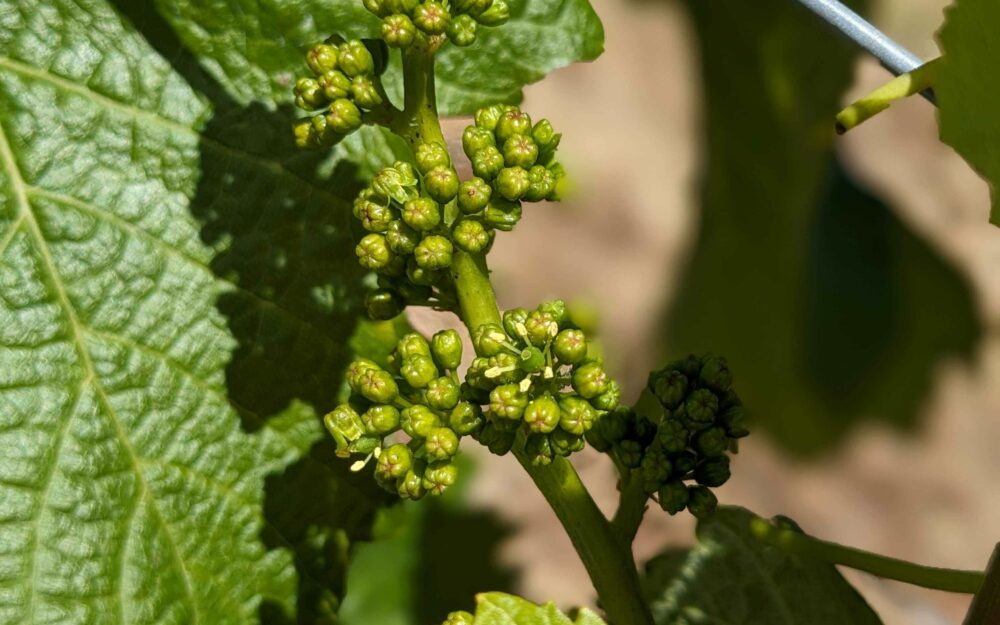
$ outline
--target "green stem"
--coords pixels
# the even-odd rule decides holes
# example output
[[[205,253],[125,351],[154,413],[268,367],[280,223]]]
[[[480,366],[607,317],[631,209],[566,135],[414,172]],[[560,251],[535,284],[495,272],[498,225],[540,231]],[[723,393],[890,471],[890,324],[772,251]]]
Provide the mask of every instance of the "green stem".
[[[434,46],[419,47],[413,46],[405,51],[402,56],[404,83],[404,108],[392,121],[390,127],[392,131],[407,140],[412,150],[422,143],[429,141],[445,143],[437,112],[434,72]]]
[[[962,625],[994,625],[1000,621],[1000,543],[994,550],[987,567],[983,584],[974,597],[968,613]]]
[[[633,471],[631,476],[623,482],[619,506],[611,523],[613,527],[623,541],[631,544],[634,539],[647,507],[649,497],[643,488],[642,479],[638,471]]]
[[[471,333],[483,324],[500,324],[501,320],[485,259],[482,254],[472,255],[457,249],[453,255],[451,270],[457,291],[461,316]]]
[[[791,529],[782,529],[761,518],[755,518],[751,524],[751,530],[760,539],[793,553],[868,572],[877,576],[923,587],[951,592],[975,594],[983,584],[984,573],[977,571],[947,569],[925,566],[821,540]]]
[[[897,77],[850,105],[836,116],[836,129],[839,135],[850,130],[879,113],[887,109],[896,101],[924,91],[932,86],[940,59],[934,59],[910,72]]]

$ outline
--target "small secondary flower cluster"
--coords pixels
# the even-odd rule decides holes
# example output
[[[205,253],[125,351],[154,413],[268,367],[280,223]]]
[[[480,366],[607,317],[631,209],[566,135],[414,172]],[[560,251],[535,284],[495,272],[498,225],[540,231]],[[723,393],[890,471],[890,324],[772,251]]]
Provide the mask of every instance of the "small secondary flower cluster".
[[[564,302],[555,300],[543,304],[533,311],[517,308],[503,313],[502,326],[489,324],[478,327],[473,333],[473,341],[480,356],[471,363],[466,380],[470,396],[489,407],[484,428],[474,436],[495,454],[503,455],[511,449],[519,434],[524,437],[524,451],[535,465],[549,464],[556,455],[566,456],[585,447],[584,435],[600,421],[606,412],[618,406],[621,394],[619,385],[607,375],[582,331],[573,325]]]
[[[428,47],[428,39],[445,37],[459,47],[469,46],[476,41],[478,25],[489,27],[501,26],[510,18],[510,10],[506,0],[459,0],[440,2],[433,0],[364,0],[365,7],[373,14],[383,19],[382,28],[382,37],[390,47],[407,48],[413,45]]]
[[[747,435],[742,404],[732,387],[732,375],[724,359],[712,356],[698,357],[691,355],[650,374],[648,387],[664,409],[657,424],[629,409],[620,409],[607,416],[587,439],[597,450],[609,452],[621,466],[639,472],[646,493],[657,498],[661,507],[671,515],[686,509],[699,518],[709,515],[717,506],[717,499],[709,488],[723,485],[730,477],[730,461],[727,453],[736,449],[736,441]]]
[[[359,40],[344,41],[338,37],[331,37],[325,42],[314,46],[306,55],[306,62],[314,76],[299,78],[294,89],[295,103],[300,108],[315,115],[299,120],[293,127],[296,143],[301,148],[329,147],[334,145],[363,124],[363,113],[383,106],[386,102],[384,91],[379,79],[375,57],[365,43]]]

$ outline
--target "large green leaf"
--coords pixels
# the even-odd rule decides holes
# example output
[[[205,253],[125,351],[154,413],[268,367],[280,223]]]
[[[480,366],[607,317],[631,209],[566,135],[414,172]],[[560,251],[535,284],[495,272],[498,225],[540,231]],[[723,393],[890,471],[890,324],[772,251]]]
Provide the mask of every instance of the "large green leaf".
[[[995,69],[1000,63],[1000,7],[997,3],[980,0],[957,0],[947,12],[945,24],[939,36],[944,56],[936,78],[935,87],[940,113],[939,117],[941,138],[959,152],[990,184],[993,191],[991,222],[1000,225],[1000,150],[1000,83],[996,78]]]
[[[832,565],[791,555],[777,547],[765,544],[751,534],[750,523],[756,516],[742,508],[722,507],[708,520],[698,523],[698,544],[687,552],[671,551],[652,560],[647,566],[646,589],[655,622],[660,625],[693,625],[700,624],[727,625],[876,625],[881,621],[860,595],[849,585]]]
[[[476,599],[475,625],[604,625],[605,623],[598,615],[586,608],[580,609],[575,619],[571,619],[563,613],[551,602],[541,605],[537,605],[517,596],[498,592],[491,592],[478,595]]]
[[[370,476],[349,477],[334,457],[317,417],[337,401],[341,374],[353,350],[381,351],[400,326],[357,324],[364,276],[353,258],[346,201],[374,162],[355,164],[297,152],[289,140],[290,111],[242,103],[201,69],[214,59],[194,57],[145,3],[122,0],[115,9],[105,0],[0,0],[0,447],[0,624],[255,623],[261,608],[269,621],[318,622],[336,607],[346,542],[364,536],[382,496],[372,491]],[[382,159],[394,154],[389,144],[364,152]],[[354,140],[377,147],[379,135],[369,133]]]
[[[206,70],[230,90],[242,104],[258,99],[288,103],[295,74],[304,72],[303,52],[311,45],[334,33],[355,37],[373,37],[379,32],[379,20],[362,7],[360,0],[213,0],[195,3],[184,0],[155,0],[160,10],[190,49],[207,58]],[[540,80],[547,72],[577,61],[593,60],[603,52],[603,26],[587,0],[512,0],[510,21],[501,28],[482,28],[476,44],[462,50],[448,44],[439,55],[437,72],[439,109],[446,115],[470,113],[480,106],[499,101],[516,102],[521,99],[521,87]],[[390,93],[400,105],[400,74],[390,69],[385,78]]]
[[[729,358],[750,415],[786,448],[801,453],[817,452],[839,441],[860,418],[877,418],[901,426],[912,424],[936,363],[949,354],[968,355],[980,331],[967,282],[883,203],[853,182],[834,157],[832,121],[853,68],[853,49],[801,7],[785,0],[692,0],[687,3],[698,33],[704,76],[708,141],[701,233],[670,319],[670,350],[676,353],[713,351]]]

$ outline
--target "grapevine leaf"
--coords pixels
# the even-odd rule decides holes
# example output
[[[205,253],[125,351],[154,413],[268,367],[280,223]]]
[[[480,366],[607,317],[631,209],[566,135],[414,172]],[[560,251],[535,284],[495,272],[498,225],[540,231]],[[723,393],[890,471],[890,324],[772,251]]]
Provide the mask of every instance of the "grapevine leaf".
[[[698,543],[685,554],[673,549],[647,563],[646,589],[655,623],[665,625],[691,625],[704,623],[752,625],[839,625],[844,623],[877,625],[881,621],[867,603],[832,565],[791,555],[777,547],[763,543],[750,533],[750,522],[756,516],[742,508],[722,507],[709,519],[698,523]]]
[[[365,625],[369,623],[384,625],[419,625],[442,622],[450,611],[462,609],[471,611],[474,595],[484,589],[511,590],[516,577],[512,571],[498,564],[499,547],[512,531],[507,524],[486,511],[469,511],[466,506],[466,488],[473,480],[474,463],[466,460],[461,463],[461,480],[441,497],[415,503],[407,502],[380,511],[373,530],[373,542],[359,545],[353,555],[347,578],[348,591],[340,615],[342,625]],[[466,562],[474,562],[475,566],[455,566],[456,553]]]
[[[551,602],[541,605],[537,605],[517,596],[498,592],[490,592],[477,595],[474,625],[604,625],[604,621],[593,612],[585,608],[579,610],[575,620],[571,619],[563,613]]]
[[[729,358],[750,415],[787,449],[802,454],[818,452],[839,442],[860,418],[877,418],[902,427],[912,425],[936,363],[948,355],[968,356],[980,331],[969,286],[957,271],[906,226],[882,201],[856,185],[838,163],[832,149],[832,121],[842,92],[851,81],[852,49],[800,6],[780,0],[747,3],[734,0],[692,0],[687,3],[699,35],[706,90],[708,156],[703,191],[702,231],[669,320],[670,345],[678,354],[711,351]]]
[[[958,0],[946,11],[946,20],[939,37],[944,56],[934,85],[940,112],[939,117],[941,138],[965,158],[968,163],[985,177],[993,191],[991,223],[1000,225],[1000,151],[1000,87],[994,77],[994,70],[1000,63],[1000,41],[997,37],[997,25],[1000,21],[1000,7],[996,3]]]
[[[356,0],[306,0],[290,3],[283,0],[261,0],[254,3],[254,11],[246,11],[241,0],[212,0],[194,3],[183,0],[156,0],[156,5],[185,43],[202,58],[205,69],[244,104],[254,100],[288,103],[291,98],[290,87],[297,75],[306,71],[302,56],[308,47],[336,32],[346,37],[369,37],[379,32],[380,22]],[[447,44],[440,54],[437,71],[438,103],[442,114],[454,115],[471,113],[478,107],[498,101],[520,102],[523,86],[540,80],[546,73],[578,61],[594,60],[603,52],[603,25],[587,0],[512,0],[510,21],[500,28],[482,28],[475,44],[462,50]],[[402,91],[398,66],[386,72],[387,89],[398,105]]]
[[[353,350],[367,351],[392,332],[373,326],[355,330],[362,301],[362,273],[353,259],[346,201],[358,182],[343,174],[347,163],[324,167],[318,156],[299,154],[290,143],[290,111],[240,103],[212,78],[163,21],[139,2],[119,2],[116,11],[104,0],[0,0],[0,320],[0,554],[0,623],[254,623],[261,609],[267,622],[319,622],[312,617],[336,607],[336,580],[313,576],[316,569],[342,575],[343,540],[363,536],[382,497],[351,481],[333,457],[317,416],[335,404],[340,376]],[[305,529],[302,521],[316,517],[324,521]]]

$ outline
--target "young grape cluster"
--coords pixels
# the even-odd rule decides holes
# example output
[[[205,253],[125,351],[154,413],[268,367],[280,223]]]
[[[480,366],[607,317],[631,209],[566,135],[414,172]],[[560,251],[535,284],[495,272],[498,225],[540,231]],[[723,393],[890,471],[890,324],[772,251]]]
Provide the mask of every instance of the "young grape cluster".
[[[337,37],[332,37],[325,42],[314,46],[306,55],[306,63],[314,76],[300,78],[293,89],[296,106],[314,115],[298,121],[293,128],[297,146],[304,148],[330,147],[334,145],[363,124],[363,111],[369,111],[385,105],[384,91],[377,75],[376,59],[365,43],[359,40],[342,41]]]
[[[372,13],[382,19],[382,37],[390,47],[407,48],[414,45],[427,46],[430,39],[445,38],[461,48],[476,42],[478,26],[493,27],[506,23],[510,16],[510,10],[506,0],[460,0],[440,2],[433,0],[364,0],[365,7]]]
[[[715,510],[717,499],[710,489],[724,484],[730,477],[729,452],[735,449],[736,440],[747,435],[742,404],[732,387],[732,375],[724,359],[712,356],[698,357],[691,355],[650,374],[648,387],[661,405],[662,413],[656,423],[630,409],[622,408],[610,413],[587,438],[597,450],[610,453],[620,465],[639,472],[646,493],[657,497],[661,507],[671,515],[688,508],[695,516],[705,517]]]

